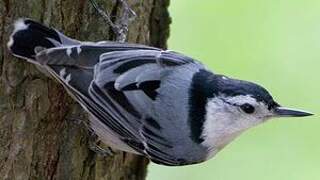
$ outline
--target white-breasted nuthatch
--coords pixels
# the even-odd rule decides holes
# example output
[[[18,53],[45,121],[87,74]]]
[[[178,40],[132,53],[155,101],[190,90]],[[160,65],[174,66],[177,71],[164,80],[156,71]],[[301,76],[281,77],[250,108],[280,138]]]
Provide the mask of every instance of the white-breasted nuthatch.
[[[203,162],[213,156],[226,145],[245,130],[275,117],[289,117],[308,116],[313,114],[307,112],[285,108],[276,103],[266,89],[254,83],[230,78],[222,75],[212,73],[202,64],[191,58],[175,52],[162,50],[157,48],[135,44],[120,43],[108,41],[94,43],[90,42],[81,42],[67,37],[56,30],[45,26],[29,19],[20,19],[15,24],[14,30],[8,43],[8,48],[12,54],[34,64],[47,71],[62,84],[71,96],[91,115],[90,126],[103,142],[117,149],[143,155],[157,163],[167,165],[185,165]]]

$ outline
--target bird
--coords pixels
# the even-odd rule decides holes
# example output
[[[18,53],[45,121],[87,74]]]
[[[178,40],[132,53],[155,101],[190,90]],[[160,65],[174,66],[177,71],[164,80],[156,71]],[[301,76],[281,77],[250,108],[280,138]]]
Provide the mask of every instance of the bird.
[[[13,55],[35,65],[49,74],[61,84],[72,98],[79,103],[90,116],[90,127],[101,141],[113,148],[123,151],[141,155],[158,164],[169,166],[181,166],[201,163],[210,159],[228,144],[245,131],[273,118],[284,117],[300,117],[314,115],[309,112],[285,107],[277,103],[265,88],[255,83],[237,79],[213,72],[199,61],[177,52],[144,45],[110,41],[90,42],[83,42],[68,37],[57,30],[27,18],[20,18],[14,24],[14,29],[7,44],[9,52]]]

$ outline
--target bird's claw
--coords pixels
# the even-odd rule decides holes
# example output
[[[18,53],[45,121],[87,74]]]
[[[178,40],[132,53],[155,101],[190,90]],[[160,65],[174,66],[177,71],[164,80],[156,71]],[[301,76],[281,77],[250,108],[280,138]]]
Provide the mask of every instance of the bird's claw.
[[[115,155],[115,153],[110,147],[104,148],[103,148],[99,145],[100,141],[98,139],[97,135],[95,135],[92,131],[91,134],[89,138],[89,149],[99,155],[103,157],[111,157]]]

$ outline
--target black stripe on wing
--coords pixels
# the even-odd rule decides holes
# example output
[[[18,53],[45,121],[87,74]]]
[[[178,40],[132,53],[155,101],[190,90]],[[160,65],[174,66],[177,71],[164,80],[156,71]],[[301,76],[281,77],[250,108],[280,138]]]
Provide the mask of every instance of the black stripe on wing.
[[[156,61],[154,60],[147,59],[143,59],[141,60],[137,60],[127,61],[123,63],[115,69],[114,70],[113,72],[119,74],[121,74],[127,72],[129,70],[139,66],[151,63],[156,63]]]
[[[120,114],[121,110],[116,108],[122,108],[122,106],[118,107],[115,103],[119,102],[116,97],[107,96],[106,93],[109,95],[108,91],[102,92],[100,88],[93,82],[91,85],[90,92],[91,96],[94,96],[94,100],[96,107],[99,109],[98,114],[100,111],[113,112],[110,116],[111,118],[104,119],[103,123],[116,133],[119,134],[121,140],[127,144],[132,148],[138,152],[146,155],[152,159],[156,159],[163,164],[175,165],[175,161],[173,157],[169,154],[169,150],[173,148],[168,140],[161,135],[161,127],[155,120],[151,118],[139,119],[127,119],[126,115]],[[119,119],[114,119],[111,117],[117,115]],[[90,110],[96,111],[98,110],[90,108]],[[112,89],[115,93],[118,90]],[[99,119],[104,117],[98,117]],[[135,132],[135,135],[131,134]]]
[[[107,94],[109,94],[111,98],[115,101],[123,108],[128,112],[135,117],[139,119],[141,119],[141,115],[134,107],[129,101],[128,99],[122,91],[119,91],[114,88],[114,81],[113,81],[104,85],[104,90],[105,90]]]
[[[158,94],[157,90],[160,86],[161,81],[159,80],[154,80],[150,81],[146,81],[139,84],[136,83],[130,84],[122,88],[122,91],[126,91],[139,90],[143,91],[147,96],[153,100],[155,100]]]
[[[115,123],[120,122],[123,120],[130,124],[131,123],[127,118],[116,105],[111,97],[108,97],[108,94],[104,93],[93,81],[89,90],[89,94],[94,97],[93,98],[94,102],[95,102],[102,105],[101,106],[102,108],[106,108],[108,111],[110,113],[116,118]]]
[[[85,94],[83,94],[72,86],[64,81],[53,69],[49,68],[46,69],[53,75],[53,77],[56,79],[61,83],[72,96],[74,98],[94,116],[107,126],[111,128],[112,128],[112,130],[118,134],[123,137],[134,137],[131,132],[124,128],[119,124],[118,124],[116,119],[107,111],[98,104],[96,103],[89,97]]]

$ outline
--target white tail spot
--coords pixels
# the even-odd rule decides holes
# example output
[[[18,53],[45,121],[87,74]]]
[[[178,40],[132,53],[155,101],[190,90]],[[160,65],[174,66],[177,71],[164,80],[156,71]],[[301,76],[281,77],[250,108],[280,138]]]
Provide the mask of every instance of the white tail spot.
[[[14,41],[12,37],[12,36],[11,36],[7,44],[8,49],[12,49],[11,48],[14,43]]]
[[[28,26],[25,22],[25,19],[18,19],[14,24],[14,28],[13,32],[10,37],[8,42],[7,45],[7,46],[10,50],[13,44],[14,44],[13,35],[19,31],[27,29],[29,25]]]
[[[77,52],[79,55],[82,50],[80,46],[78,46],[77,48]]]
[[[60,70],[62,71],[59,72],[60,77],[64,78],[62,77],[64,77],[66,73],[66,69],[64,68]]]
[[[65,77],[65,82],[68,84],[70,82],[71,78],[71,74],[68,74],[66,78]]]
[[[72,52],[72,49],[71,48],[67,48],[66,52],[68,56],[70,56]]]
[[[28,25],[25,23],[25,19],[18,19],[14,24],[14,29],[13,34],[14,34],[19,31],[21,31],[27,29],[29,25]]]

